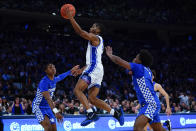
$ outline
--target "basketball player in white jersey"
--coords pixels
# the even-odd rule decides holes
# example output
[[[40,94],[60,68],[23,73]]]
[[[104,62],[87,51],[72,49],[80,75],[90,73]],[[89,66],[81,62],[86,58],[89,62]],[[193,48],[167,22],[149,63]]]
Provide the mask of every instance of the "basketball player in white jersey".
[[[103,101],[97,98],[97,96],[100,90],[102,79],[103,79],[104,71],[102,63],[102,54],[104,50],[103,40],[101,36],[99,35],[101,34],[103,30],[103,26],[100,24],[96,23],[90,28],[89,32],[87,32],[81,29],[81,28],[75,20],[73,16],[72,17],[72,12],[67,7],[66,13],[69,18],[70,22],[72,25],[76,33],[86,40],[88,40],[88,46],[86,54],[86,66],[81,69],[78,73],[78,74],[82,74],[76,85],[75,90],[74,88],[74,93],[82,104],[83,104],[86,109],[87,113],[87,118],[81,124],[81,126],[85,126],[89,124],[94,121],[98,120],[98,117],[93,111],[90,107],[89,102],[99,108],[105,110],[112,115],[119,121],[120,125],[123,125],[124,123],[123,110],[121,109],[118,111],[113,109],[107,104]],[[83,92],[86,89],[88,89],[88,101],[87,98]]]

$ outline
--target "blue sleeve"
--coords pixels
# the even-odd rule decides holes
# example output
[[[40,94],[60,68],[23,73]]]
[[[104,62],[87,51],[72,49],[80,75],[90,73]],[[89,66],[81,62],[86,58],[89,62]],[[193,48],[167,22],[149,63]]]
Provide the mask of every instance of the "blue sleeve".
[[[57,76],[56,78],[55,76],[55,81],[58,82],[62,80],[68,76],[71,75],[71,70],[70,70],[66,72]]]
[[[41,90],[39,91],[42,92],[48,91],[48,82],[47,81],[42,79],[39,84],[39,87],[37,87]]]
[[[132,63],[131,61],[130,66],[132,73],[133,71],[133,76],[138,77],[142,77],[144,74],[144,67],[140,64]]]

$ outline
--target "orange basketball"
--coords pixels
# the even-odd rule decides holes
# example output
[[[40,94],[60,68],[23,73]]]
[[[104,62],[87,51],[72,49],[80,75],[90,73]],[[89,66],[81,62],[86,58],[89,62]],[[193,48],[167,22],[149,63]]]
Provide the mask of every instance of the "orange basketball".
[[[66,13],[66,9],[69,8],[69,11],[73,12],[72,13],[73,18],[74,17],[76,12],[75,7],[71,4],[64,4],[61,8],[60,12],[62,17],[66,19],[68,19],[68,17]]]

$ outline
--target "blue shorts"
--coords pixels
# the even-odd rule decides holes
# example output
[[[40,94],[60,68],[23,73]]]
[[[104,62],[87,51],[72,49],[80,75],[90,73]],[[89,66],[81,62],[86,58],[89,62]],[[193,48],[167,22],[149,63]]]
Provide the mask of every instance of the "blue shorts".
[[[52,108],[37,108],[35,112],[36,119],[37,119],[40,124],[44,119],[45,115],[47,115],[49,119],[51,124],[55,124],[56,123],[56,119],[51,109]]]
[[[160,119],[159,114],[160,110],[160,106],[154,106],[150,104],[145,104],[147,105],[144,105],[140,108],[139,113],[137,116],[138,118],[140,115],[144,115],[150,119],[152,120],[149,122],[150,124],[155,123],[160,123]]]

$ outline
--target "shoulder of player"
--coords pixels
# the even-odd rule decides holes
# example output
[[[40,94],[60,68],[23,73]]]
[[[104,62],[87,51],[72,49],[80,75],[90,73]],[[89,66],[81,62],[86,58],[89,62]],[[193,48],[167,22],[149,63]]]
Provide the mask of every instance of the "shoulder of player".
[[[49,81],[47,76],[45,76],[41,79],[40,83],[48,83]]]
[[[156,83],[155,82],[154,87],[156,91],[160,89],[161,87],[162,86],[158,83]]]

